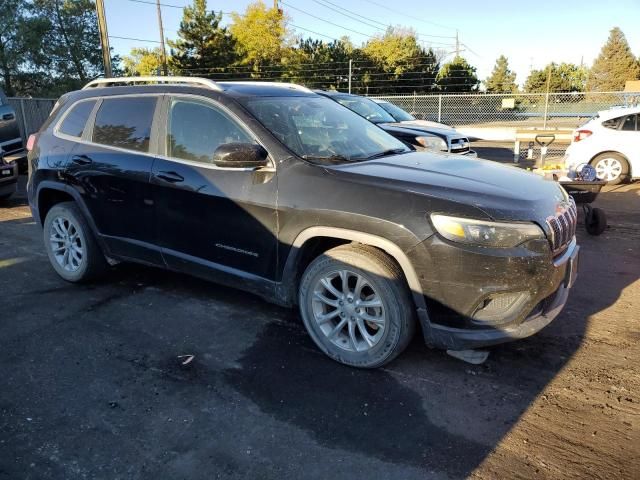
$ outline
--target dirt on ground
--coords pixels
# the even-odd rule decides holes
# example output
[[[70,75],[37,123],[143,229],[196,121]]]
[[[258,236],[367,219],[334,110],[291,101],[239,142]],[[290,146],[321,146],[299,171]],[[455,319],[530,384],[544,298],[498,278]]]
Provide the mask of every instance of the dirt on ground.
[[[581,253],[579,277],[565,309],[553,323],[533,337],[493,348],[487,363],[475,367],[425,347],[418,336],[406,352],[384,369],[365,371],[341,366],[319,353],[307,336],[296,312],[274,306],[248,294],[172,273],[139,266],[120,265],[103,281],[85,286],[67,284],[54,274],[43,251],[41,230],[31,217],[22,193],[0,208],[0,439],[0,479],[135,479],[287,478],[350,479],[565,478],[640,479],[640,184],[607,189],[596,202],[609,214],[610,228],[598,238],[578,230]],[[182,354],[195,356],[186,366]]]

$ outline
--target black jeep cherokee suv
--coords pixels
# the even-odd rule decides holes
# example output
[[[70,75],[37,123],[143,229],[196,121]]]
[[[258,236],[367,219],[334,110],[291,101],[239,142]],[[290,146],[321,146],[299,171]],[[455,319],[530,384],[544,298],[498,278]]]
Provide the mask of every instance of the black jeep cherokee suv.
[[[54,270],[71,283],[89,280],[119,261],[132,261],[188,273],[248,290],[283,306],[298,305],[307,331],[321,350],[334,359],[352,366],[377,367],[391,360],[406,347],[418,324],[428,345],[454,350],[472,349],[529,336],[547,325],[563,308],[576,273],[578,247],[575,240],[576,208],[562,188],[556,183],[518,169],[486,161],[410,151],[403,143],[343,106],[294,84],[216,83],[199,78],[141,78],[98,80],[60,99],[29,154],[31,173],[28,190],[33,217],[44,226],[44,245]]]

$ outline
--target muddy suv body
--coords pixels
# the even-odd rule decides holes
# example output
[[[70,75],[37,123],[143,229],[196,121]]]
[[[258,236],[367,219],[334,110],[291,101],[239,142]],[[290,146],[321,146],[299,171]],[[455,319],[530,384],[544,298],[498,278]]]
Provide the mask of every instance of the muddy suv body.
[[[455,350],[491,345],[531,335],[549,323],[561,311],[575,277],[578,248],[575,239],[575,207],[559,184],[511,167],[465,157],[415,152],[353,112],[302,87],[287,84],[219,83],[195,79],[155,80],[174,84],[134,85],[128,83],[154,80],[127,79],[118,87],[103,81],[63,97],[42,129],[29,156],[32,172],[27,191],[33,215],[43,226],[44,245],[54,269],[67,281],[86,281],[118,261],[132,261],[183,272],[241,288],[284,306],[299,306],[303,322],[318,347],[334,359],[353,366],[374,367],[387,363],[403,350],[418,326],[428,345]]]

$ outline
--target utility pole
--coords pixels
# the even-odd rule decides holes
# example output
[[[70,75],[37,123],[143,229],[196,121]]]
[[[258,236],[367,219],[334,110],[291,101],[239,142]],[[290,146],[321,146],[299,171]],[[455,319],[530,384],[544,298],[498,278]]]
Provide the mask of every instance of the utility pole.
[[[104,77],[108,78],[112,77],[112,71],[109,41],[108,32],[103,0],[96,0],[96,9],[99,32],[104,66]]]
[[[162,19],[160,0],[156,0],[157,6],[157,11],[160,39],[161,57],[163,73],[164,76],[168,76],[168,72],[165,47],[163,26]]]
[[[456,28],[456,58],[460,56],[460,47],[458,31]]]
[[[348,85],[348,93],[351,94],[352,80],[352,59],[349,59],[349,66]]]

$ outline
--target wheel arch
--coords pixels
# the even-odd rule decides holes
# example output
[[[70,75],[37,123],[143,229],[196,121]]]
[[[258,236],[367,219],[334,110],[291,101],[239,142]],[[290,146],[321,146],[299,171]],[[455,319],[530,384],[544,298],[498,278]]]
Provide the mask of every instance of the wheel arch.
[[[38,185],[35,197],[35,203],[37,215],[36,219],[42,227],[47,214],[54,205],[64,202],[72,201],[77,205],[88,224],[96,240],[104,253],[108,251],[104,242],[91,216],[87,207],[80,194],[74,189],[65,184],[61,184],[53,181],[43,181]]]
[[[371,246],[382,250],[394,259],[400,267],[410,289],[416,308],[427,308],[419,278],[408,257],[399,246],[387,239],[376,235],[342,228],[321,226],[315,226],[306,229],[299,234],[293,242],[288,256],[284,265],[280,296],[287,304],[294,304],[297,300],[296,291],[299,279],[299,267],[304,257],[306,249],[314,240],[320,238],[327,239],[329,248],[340,245],[353,242]]]

